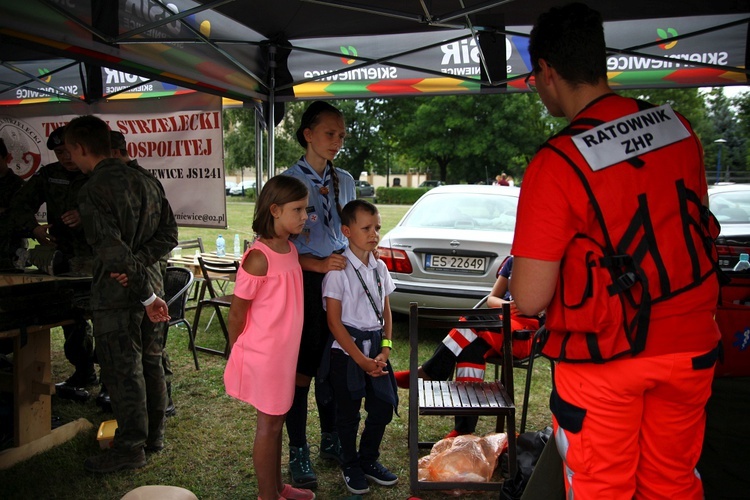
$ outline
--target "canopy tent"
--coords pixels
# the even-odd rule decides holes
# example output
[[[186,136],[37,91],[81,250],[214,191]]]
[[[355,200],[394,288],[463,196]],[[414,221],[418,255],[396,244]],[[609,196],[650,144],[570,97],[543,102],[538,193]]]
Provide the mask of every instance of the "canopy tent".
[[[513,91],[524,90],[523,77],[529,70],[527,51],[528,33],[537,15],[560,1],[546,0],[377,0],[264,0],[251,2],[231,0],[155,0],[85,1],[26,0],[0,5],[0,58],[6,71],[0,74],[0,102],[9,103],[31,98],[50,98],[94,100],[123,92],[154,95],[179,91],[174,85],[241,100],[282,101],[297,99]],[[734,85],[748,83],[746,66],[750,4],[749,0],[683,0],[596,1],[595,5],[605,17],[611,84],[621,88]]]
[[[146,96],[178,93],[187,88],[248,102],[278,103],[296,99],[337,98],[524,91],[523,79],[530,69],[527,51],[529,30],[537,16],[560,0],[261,0],[251,1],[219,0],[127,0],[27,0],[3,3],[0,10],[0,104],[78,99],[88,102],[131,94]],[[611,84],[620,88],[747,85],[748,30],[750,0],[628,0],[605,0],[591,3],[604,14]],[[274,127],[274,106],[265,106],[267,123]]]

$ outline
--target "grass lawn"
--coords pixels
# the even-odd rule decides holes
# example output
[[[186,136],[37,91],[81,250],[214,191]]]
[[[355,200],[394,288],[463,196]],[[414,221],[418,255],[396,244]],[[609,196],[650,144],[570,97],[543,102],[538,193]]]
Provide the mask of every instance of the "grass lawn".
[[[99,476],[86,473],[83,468],[84,458],[99,452],[95,431],[101,422],[112,418],[112,414],[102,413],[93,400],[99,388],[92,388],[92,397],[87,403],[78,403],[52,396],[52,413],[66,422],[84,417],[94,424],[93,430],[80,433],[76,438],[0,473],[0,497],[7,499],[53,498],[60,499],[118,499],[134,487],[150,484],[176,485],[189,489],[202,499],[257,498],[257,489],[251,454],[256,410],[225,395],[223,384],[224,358],[199,352],[201,370],[195,371],[184,328],[174,327],[169,332],[168,347],[173,369],[173,395],[178,414],[168,420],[166,447],[162,452],[149,456],[147,465],[141,469]],[[391,488],[372,486],[369,498],[403,500],[409,497],[407,434],[408,392],[400,390],[399,417],[395,417],[387,430],[382,447],[381,461],[400,477],[399,484]],[[220,232],[226,238],[230,252],[234,233],[240,234],[242,240],[251,238],[252,204],[229,198],[227,205],[229,226],[226,230],[180,228],[180,239],[203,238],[207,250],[213,250],[216,237]],[[527,430],[534,431],[551,424],[547,401],[551,388],[548,363],[543,360],[535,364]],[[319,459],[313,452],[313,463],[319,475],[318,499],[336,499],[348,497],[338,467]],[[406,369],[408,364],[407,318],[398,315],[394,322],[394,350],[391,360],[396,370]],[[52,382],[64,380],[73,370],[64,357],[62,330],[57,328],[52,335]],[[438,439],[452,428],[452,419],[445,417],[425,417],[420,420],[420,434]],[[210,314],[203,314],[198,330],[198,344],[223,348],[223,340],[216,321],[205,331]],[[398,206],[379,206],[383,220],[383,234],[397,223],[408,207]],[[314,402],[310,396],[308,434],[314,449],[320,438],[317,413]],[[428,359],[442,337],[437,335],[426,338],[420,347],[420,359]],[[520,408],[525,372],[516,370],[516,399]],[[483,418],[477,433],[493,431],[495,423]],[[285,475],[288,457],[284,432],[283,468]],[[421,494],[425,499],[446,497],[441,493]],[[479,494],[473,498],[496,498],[497,494]],[[494,377],[494,371],[490,367],[486,377]]]

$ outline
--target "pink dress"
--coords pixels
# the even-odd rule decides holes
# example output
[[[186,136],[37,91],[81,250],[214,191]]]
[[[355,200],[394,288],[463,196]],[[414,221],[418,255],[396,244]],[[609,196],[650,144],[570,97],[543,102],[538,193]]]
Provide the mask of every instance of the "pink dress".
[[[251,301],[245,326],[232,349],[224,374],[224,381],[227,394],[255,406],[258,410],[270,415],[284,415],[291,407],[295,385],[295,377],[303,320],[303,294],[302,271],[298,261],[298,254],[294,244],[289,243],[290,252],[283,254],[276,253],[261,241],[256,241],[244,256],[243,263],[251,250],[262,251],[268,262],[267,275],[262,277],[250,275],[241,266],[237,274],[234,293],[237,297]]]

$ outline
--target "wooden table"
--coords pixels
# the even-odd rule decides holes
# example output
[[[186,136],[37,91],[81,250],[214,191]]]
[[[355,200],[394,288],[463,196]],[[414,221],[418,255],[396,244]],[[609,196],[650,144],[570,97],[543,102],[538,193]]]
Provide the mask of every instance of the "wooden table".
[[[0,317],[4,326],[0,330],[0,339],[11,339],[13,343],[13,375],[0,374],[0,390],[13,393],[14,447],[0,452],[0,469],[5,469],[31,456],[70,439],[82,430],[94,427],[87,419],[80,419],[51,430],[51,396],[55,390],[51,377],[50,329],[73,323],[73,308],[65,309],[64,304],[73,289],[81,290],[90,287],[91,277],[62,278],[30,273],[15,274],[0,274]],[[39,297],[49,297],[57,293],[64,299],[53,308],[45,308],[48,304],[39,304],[40,314],[32,317],[26,312],[17,313],[14,319],[12,308],[15,303],[22,312],[29,299],[41,290],[45,291]],[[8,326],[15,320],[17,327]]]

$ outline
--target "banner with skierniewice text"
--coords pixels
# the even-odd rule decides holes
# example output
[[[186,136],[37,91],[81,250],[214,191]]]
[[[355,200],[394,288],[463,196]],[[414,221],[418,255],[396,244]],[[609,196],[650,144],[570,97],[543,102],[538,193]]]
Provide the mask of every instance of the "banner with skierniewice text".
[[[36,173],[43,165],[57,161],[54,152],[47,149],[46,143],[50,133],[58,127],[83,114],[93,114],[105,120],[112,130],[121,132],[126,139],[129,156],[152,173],[162,184],[179,225],[184,226],[225,228],[227,223],[223,161],[223,143],[221,98],[206,94],[192,93],[164,98],[107,101],[89,105],[74,102],[31,104],[24,106],[8,106],[0,108],[0,137],[5,141],[11,156],[10,167],[22,178],[27,179]],[[46,217],[46,208],[42,207],[37,215],[43,221]]]

